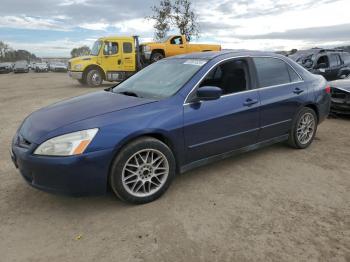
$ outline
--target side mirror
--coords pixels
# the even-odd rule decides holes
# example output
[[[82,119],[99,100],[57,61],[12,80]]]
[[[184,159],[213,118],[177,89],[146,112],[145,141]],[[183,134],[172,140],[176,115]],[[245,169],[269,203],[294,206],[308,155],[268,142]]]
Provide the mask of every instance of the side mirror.
[[[195,97],[194,101],[204,101],[215,100],[220,98],[222,94],[222,89],[218,87],[214,86],[203,86],[198,89],[196,93],[196,99]]]
[[[314,68],[317,69],[326,69],[327,68],[327,64],[325,63],[321,63],[319,64]]]

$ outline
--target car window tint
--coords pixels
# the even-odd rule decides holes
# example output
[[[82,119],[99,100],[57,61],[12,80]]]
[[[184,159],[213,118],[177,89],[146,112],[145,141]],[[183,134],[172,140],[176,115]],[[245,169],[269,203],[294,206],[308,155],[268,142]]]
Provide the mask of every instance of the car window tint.
[[[256,66],[260,87],[265,87],[290,83],[290,78],[287,66],[287,64],[283,61],[279,59],[273,58],[254,58],[254,62]]]
[[[300,77],[291,66],[287,65],[288,70],[291,82],[294,82],[301,81],[301,78]]]
[[[225,62],[217,66],[209,72],[205,79],[201,82],[200,87],[205,86],[215,86],[221,88],[223,91],[223,95],[235,93],[247,90],[248,86],[249,77],[248,70],[248,66],[245,60],[235,60],[231,61]]]
[[[335,54],[331,54],[330,57],[330,66],[333,67],[331,66],[336,66],[340,65],[340,60],[339,55]]]
[[[132,44],[129,42],[124,42],[123,45],[123,52],[126,53],[132,53]]]
[[[348,53],[343,53],[342,56],[342,60],[343,60],[345,64],[350,64],[350,54]]]

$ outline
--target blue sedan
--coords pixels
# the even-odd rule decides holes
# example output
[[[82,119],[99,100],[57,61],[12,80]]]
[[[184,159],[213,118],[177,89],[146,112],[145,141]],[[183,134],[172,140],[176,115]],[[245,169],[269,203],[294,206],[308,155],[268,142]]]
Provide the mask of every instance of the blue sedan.
[[[307,148],[313,141],[318,126],[328,115],[330,107],[330,88],[323,77],[312,74],[288,58],[273,53],[221,51],[192,54],[162,60],[147,67],[115,87],[85,95],[54,104],[34,112],[24,120],[14,137],[11,149],[11,158],[23,177],[31,186],[50,192],[77,195],[105,193],[110,187],[119,198],[127,202],[140,204],[155,200],[165,192],[176,174],[220,159],[275,143],[286,141],[293,147],[299,149]]]

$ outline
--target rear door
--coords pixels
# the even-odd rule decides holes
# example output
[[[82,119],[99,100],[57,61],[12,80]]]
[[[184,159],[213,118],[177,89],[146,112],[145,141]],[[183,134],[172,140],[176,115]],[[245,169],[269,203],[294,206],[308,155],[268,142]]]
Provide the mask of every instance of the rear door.
[[[282,59],[270,57],[257,57],[253,58],[256,68],[257,76],[259,84],[259,95],[261,103],[260,108],[260,123],[259,142],[288,134],[292,124],[292,121],[297,111],[307,98],[308,92],[302,79],[293,68]]]
[[[121,71],[122,69],[122,57],[121,46],[121,42],[116,40],[111,40],[113,41],[105,41],[104,44],[102,52],[102,63],[104,70],[108,72],[115,71]]]
[[[135,71],[136,69],[136,58],[134,45],[132,41],[123,41],[122,44],[122,59],[123,71]]]
[[[342,67],[343,66],[339,54],[330,54],[329,56],[330,64],[330,68],[329,79],[337,79],[339,71]]]

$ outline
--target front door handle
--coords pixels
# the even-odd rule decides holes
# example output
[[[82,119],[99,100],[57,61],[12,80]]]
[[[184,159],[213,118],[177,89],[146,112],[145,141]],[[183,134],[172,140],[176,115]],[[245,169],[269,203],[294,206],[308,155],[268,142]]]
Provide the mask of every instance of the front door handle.
[[[118,59],[118,64],[119,66],[122,62],[121,59]]]
[[[299,88],[294,88],[296,89],[292,92],[299,95],[300,94],[305,91]]]
[[[247,99],[246,100],[243,104],[244,106],[248,106],[248,107],[253,105],[259,102],[258,101],[257,99],[253,99],[249,98]]]

